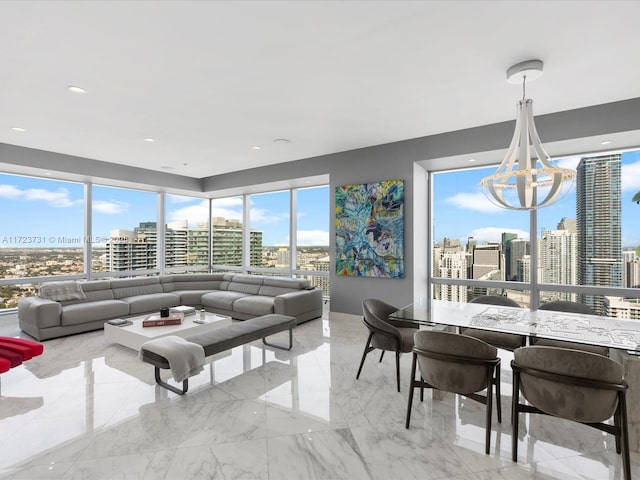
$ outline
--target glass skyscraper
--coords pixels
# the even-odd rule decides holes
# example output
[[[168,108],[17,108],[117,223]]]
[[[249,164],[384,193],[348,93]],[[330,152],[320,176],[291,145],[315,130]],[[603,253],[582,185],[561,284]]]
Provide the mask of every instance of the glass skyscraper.
[[[576,185],[576,215],[578,239],[578,285],[622,287],[623,267],[621,236],[621,154],[584,158],[578,163]],[[605,315],[604,298],[600,295],[581,295],[580,301],[593,309],[601,315]]]

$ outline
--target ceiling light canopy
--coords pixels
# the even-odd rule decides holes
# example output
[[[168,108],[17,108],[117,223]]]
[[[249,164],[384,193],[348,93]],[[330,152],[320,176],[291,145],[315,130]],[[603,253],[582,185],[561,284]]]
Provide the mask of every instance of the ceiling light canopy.
[[[85,94],[86,92],[86,90],[78,86],[74,86],[72,85],[67,87],[69,92],[80,94]]]
[[[485,196],[494,204],[502,208],[517,210],[533,210],[551,205],[569,191],[576,174],[574,170],[558,167],[552,164],[549,156],[544,149],[536,129],[532,109],[532,100],[525,97],[526,79],[535,80],[541,76],[543,63],[539,60],[529,60],[513,66],[507,71],[507,82],[512,83],[523,83],[523,99],[517,103],[517,114],[514,134],[506,156],[495,173],[482,179],[481,184]]]

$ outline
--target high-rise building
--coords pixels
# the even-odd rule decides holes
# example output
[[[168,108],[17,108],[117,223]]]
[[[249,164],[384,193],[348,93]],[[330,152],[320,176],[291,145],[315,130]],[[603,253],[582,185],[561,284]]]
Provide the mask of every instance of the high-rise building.
[[[437,277],[448,278],[467,279],[467,254],[463,251],[457,251],[442,253],[438,261],[438,270],[434,271]],[[441,300],[463,302],[467,303],[467,287],[463,285],[434,284],[434,298]]]
[[[578,235],[578,250],[577,255],[579,285],[622,287],[623,270],[621,236],[621,154],[608,155],[581,159],[577,168],[576,191],[576,224]],[[601,315],[605,314],[602,295],[580,295],[580,301],[593,309]]]
[[[508,256],[509,260],[509,267],[507,271],[508,280],[523,281],[518,274],[518,261],[522,259],[525,255],[529,255],[529,241],[519,238],[509,241],[509,252]],[[507,257],[506,253],[504,257]]]
[[[541,279],[543,283],[554,284],[573,285],[577,285],[577,264],[576,260],[577,242],[577,233],[574,231],[560,229],[556,230],[543,230],[541,235],[540,250],[541,271],[542,273]],[[543,300],[548,301],[561,300],[576,301],[576,294],[564,292],[545,292]],[[563,225],[562,221],[559,226]]]
[[[515,279],[515,275],[512,276],[511,253],[511,242],[517,238],[517,234],[509,232],[503,232],[501,236],[501,245],[502,251],[504,255],[505,261],[504,265],[505,271],[505,277],[507,280],[511,280]]]
[[[605,315],[609,317],[620,318],[635,320],[640,320],[640,299],[634,298],[628,298],[605,296],[604,299],[604,307]]]
[[[501,267],[501,257],[500,244],[491,244],[487,245],[476,246],[473,252],[473,256],[472,279],[479,279],[486,276],[491,273],[492,279],[500,280],[504,280],[504,271]],[[500,272],[500,274],[495,274],[496,270]]]
[[[109,241],[106,245],[102,263],[104,271],[119,271],[157,269],[157,222],[141,222],[133,231],[120,229],[111,232]],[[184,220],[167,224],[165,231],[165,267],[209,266],[209,228],[207,222],[199,223],[194,227],[189,227],[188,222]],[[242,225],[239,221],[215,217],[211,252],[213,265],[227,265],[234,266],[242,264]],[[262,231],[251,230],[249,234],[251,265],[262,266]]]

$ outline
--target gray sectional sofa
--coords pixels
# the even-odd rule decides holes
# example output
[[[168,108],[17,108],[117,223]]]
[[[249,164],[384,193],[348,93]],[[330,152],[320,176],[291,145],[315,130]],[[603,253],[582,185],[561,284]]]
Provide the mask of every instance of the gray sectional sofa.
[[[17,307],[20,329],[39,341],[103,328],[104,323],[110,319],[134,316],[158,311],[160,308],[187,305],[243,320],[272,313],[292,316],[300,323],[322,316],[322,290],[311,288],[309,280],[236,274],[180,274],[126,279],[104,280],[81,282],[55,282],[41,286],[37,296],[21,298]]]

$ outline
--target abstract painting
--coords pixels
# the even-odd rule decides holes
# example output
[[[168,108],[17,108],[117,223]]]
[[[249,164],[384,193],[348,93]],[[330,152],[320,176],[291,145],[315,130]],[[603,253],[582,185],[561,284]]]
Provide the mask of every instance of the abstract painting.
[[[403,214],[404,200],[404,180],[389,180],[376,183],[346,185],[336,188],[335,206],[336,210],[336,271],[337,275],[387,278],[404,278],[404,218]]]

